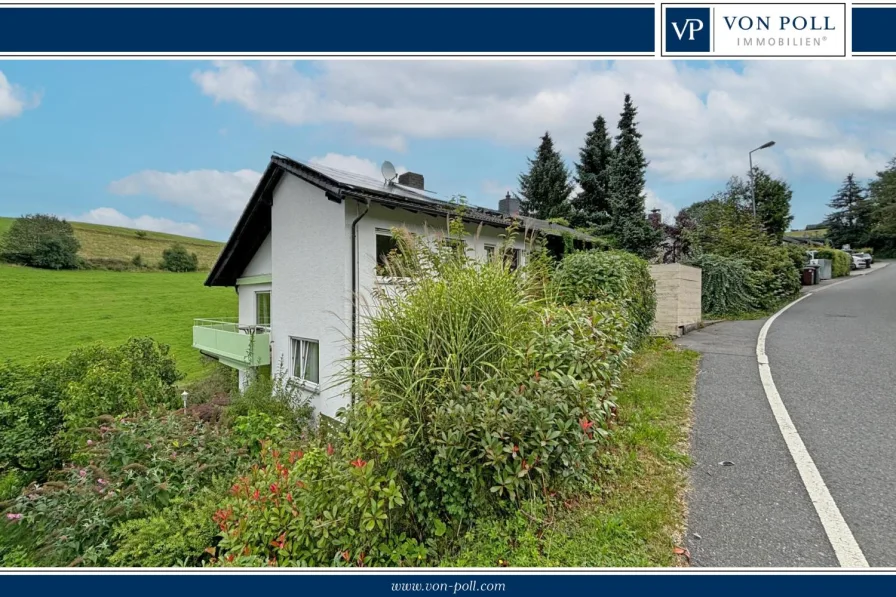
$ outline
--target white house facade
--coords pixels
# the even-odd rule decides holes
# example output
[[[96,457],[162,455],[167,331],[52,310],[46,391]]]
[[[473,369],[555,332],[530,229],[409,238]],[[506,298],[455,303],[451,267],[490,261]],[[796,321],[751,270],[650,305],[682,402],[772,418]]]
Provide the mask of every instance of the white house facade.
[[[193,345],[204,354],[239,370],[241,386],[255,373],[284,375],[304,389],[318,413],[332,417],[351,400],[346,388],[340,383],[353,342],[362,332],[363,316],[373,304],[373,290],[391,282],[378,276],[377,261],[393,247],[392,229],[400,226],[420,235],[444,234],[449,216],[458,217],[457,205],[436,199],[423,189],[423,177],[414,173],[403,174],[395,184],[274,155],[207,281],[208,286],[234,286],[240,301],[237,321],[215,318],[195,320]],[[514,200],[507,195],[499,211],[469,207],[463,211],[468,253],[484,259],[503,245],[507,228],[520,219],[520,227],[553,235],[575,236],[576,242],[589,243],[591,238],[570,229],[529,218],[519,218],[514,212]],[[525,259],[525,235],[521,234],[515,239],[511,258],[520,265]]]

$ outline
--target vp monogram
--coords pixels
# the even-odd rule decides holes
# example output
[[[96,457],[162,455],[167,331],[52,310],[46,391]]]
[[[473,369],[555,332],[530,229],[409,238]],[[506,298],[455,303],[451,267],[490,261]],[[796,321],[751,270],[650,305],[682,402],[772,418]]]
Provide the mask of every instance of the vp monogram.
[[[694,41],[696,32],[701,31],[704,27],[703,20],[690,18],[684,21],[683,27],[679,27],[678,22],[672,22],[672,26],[679,40],[682,40],[687,32],[689,41]]]

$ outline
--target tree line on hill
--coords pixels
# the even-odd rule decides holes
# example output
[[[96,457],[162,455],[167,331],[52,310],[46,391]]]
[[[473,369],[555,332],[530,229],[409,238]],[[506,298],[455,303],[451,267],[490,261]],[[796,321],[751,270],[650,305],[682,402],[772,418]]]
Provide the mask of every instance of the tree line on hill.
[[[828,239],[835,248],[847,245],[854,247],[869,247],[879,256],[896,256],[896,158],[892,158],[884,170],[878,172],[875,178],[865,185],[857,181],[853,173],[847,175],[841,186],[828,205],[833,210],[825,220]]]
[[[5,235],[0,236],[0,260],[12,264],[44,269],[60,270],[69,269],[89,269],[89,264],[78,256],[81,246],[70,223],[53,215],[41,214],[21,216],[15,220]],[[190,253],[181,245],[176,243],[163,251],[162,258],[158,265],[159,269],[174,272],[192,272],[198,269],[199,259],[196,253]],[[130,261],[133,268],[142,269],[148,267],[139,253]],[[137,238],[146,238],[146,232],[137,230]]]

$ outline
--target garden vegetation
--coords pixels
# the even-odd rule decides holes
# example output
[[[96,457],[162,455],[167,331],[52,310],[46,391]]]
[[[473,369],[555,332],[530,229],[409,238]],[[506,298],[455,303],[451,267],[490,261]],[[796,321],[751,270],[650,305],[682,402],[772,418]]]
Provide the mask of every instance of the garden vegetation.
[[[366,334],[345,366],[344,383],[355,399],[336,422],[314,425],[301,389],[281,381],[256,380],[248,390],[225,399],[215,391],[193,393],[216,396],[203,405],[181,408],[175,385],[180,378],[164,347],[137,338],[116,349],[86,348],[61,361],[6,367],[0,373],[0,472],[10,475],[0,522],[0,559],[4,565],[247,566],[412,566],[437,564],[458,551],[470,533],[492,521],[513,520],[523,512],[534,518],[551,516],[566,501],[594,493],[611,469],[607,455],[618,424],[616,397],[628,358],[652,327],[653,288],[642,284],[646,263],[621,253],[571,255],[554,271],[543,259],[516,270],[499,257],[487,262],[472,260],[450,241],[429,243],[396,229],[398,246],[387,265],[404,283],[398,291],[382,295],[364,319]],[[590,273],[592,288],[567,283],[577,268]],[[451,237],[462,234],[462,228],[452,225]]]

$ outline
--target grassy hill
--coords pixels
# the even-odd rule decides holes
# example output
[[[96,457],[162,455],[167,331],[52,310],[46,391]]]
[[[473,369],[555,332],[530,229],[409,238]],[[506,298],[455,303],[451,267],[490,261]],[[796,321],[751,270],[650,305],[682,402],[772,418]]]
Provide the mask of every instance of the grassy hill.
[[[53,358],[63,357],[80,345],[96,342],[118,344],[133,336],[148,336],[169,345],[180,369],[193,379],[201,376],[205,369],[198,352],[192,348],[192,319],[199,317],[237,316],[237,297],[232,288],[210,288],[203,286],[206,273],[79,271],[50,271],[0,264],[0,338],[0,360],[10,359],[15,362],[28,362],[41,355]],[[102,231],[90,239],[103,240]]]
[[[195,252],[199,258],[199,270],[209,270],[214,263],[223,247],[223,243],[157,232],[139,231],[133,229],[76,222],[70,222],[81,245],[79,255],[87,260],[112,260],[130,262],[138,253],[148,265],[154,266],[160,261],[163,251],[174,243],[180,243],[191,253]],[[0,217],[0,236],[11,226],[15,218]]]
[[[792,230],[784,234],[787,236],[803,238],[822,239],[826,237],[827,233],[827,229],[815,229],[811,230]]]

